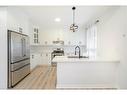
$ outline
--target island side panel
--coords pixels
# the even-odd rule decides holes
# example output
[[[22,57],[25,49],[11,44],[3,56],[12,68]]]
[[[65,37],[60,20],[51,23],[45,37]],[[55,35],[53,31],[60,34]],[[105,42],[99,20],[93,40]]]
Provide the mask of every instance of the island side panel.
[[[113,62],[105,63],[86,63],[88,62],[80,63],[72,63],[68,62],[70,63],[66,63],[62,62],[64,63],[57,63],[57,88],[117,88],[117,68],[118,68],[117,64]]]

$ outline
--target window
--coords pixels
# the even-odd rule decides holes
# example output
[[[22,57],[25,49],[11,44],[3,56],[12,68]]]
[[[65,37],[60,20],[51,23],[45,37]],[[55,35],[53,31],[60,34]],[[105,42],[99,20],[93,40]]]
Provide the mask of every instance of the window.
[[[87,52],[90,58],[91,57],[96,57],[97,47],[97,28],[96,24],[91,24],[93,25],[89,25],[86,30],[87,36],[87,47],[86,45],[87,49]]]

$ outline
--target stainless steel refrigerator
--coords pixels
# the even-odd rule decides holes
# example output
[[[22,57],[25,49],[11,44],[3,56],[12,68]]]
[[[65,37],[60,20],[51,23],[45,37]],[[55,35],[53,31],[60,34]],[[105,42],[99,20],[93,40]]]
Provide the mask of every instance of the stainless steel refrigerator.
[[[29,38],[28,36],[20,33],[9,30],[8,31],[8,88],[14,87],[17,84],[26,76],[30,73],[30,53]]]

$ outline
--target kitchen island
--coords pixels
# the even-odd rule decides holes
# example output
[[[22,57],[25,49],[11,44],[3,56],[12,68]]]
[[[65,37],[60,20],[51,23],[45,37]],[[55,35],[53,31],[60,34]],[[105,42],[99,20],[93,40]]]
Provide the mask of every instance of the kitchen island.
[[[58,56],[60,57],[56,57],[51,61],[56,62],[57,62],[57,88],[117,88],[117,74],[118,64],[121,62],[117,60],[113,60],[98,58],[69,58],[66,56]]]

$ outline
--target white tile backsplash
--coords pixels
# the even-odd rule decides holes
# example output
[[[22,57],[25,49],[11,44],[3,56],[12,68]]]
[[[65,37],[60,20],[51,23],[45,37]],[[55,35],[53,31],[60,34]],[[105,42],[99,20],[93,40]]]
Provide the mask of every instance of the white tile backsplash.
[[[54,49],[59,48],[63,48],[64,50],[65,55],[73,55],[75,52],[75,47],[77,46],[64,46],[66,45],[62,46],[52,46],[54,45],[50,46],[45,46],[47,45],[43,46],[31,46],[31,48],[30,52],[33,53],[47,53],[45,52],[51,53]],[[83,53],[86,53],[86,46],[80,46],[81,51],[81,55],[83,55]]]

